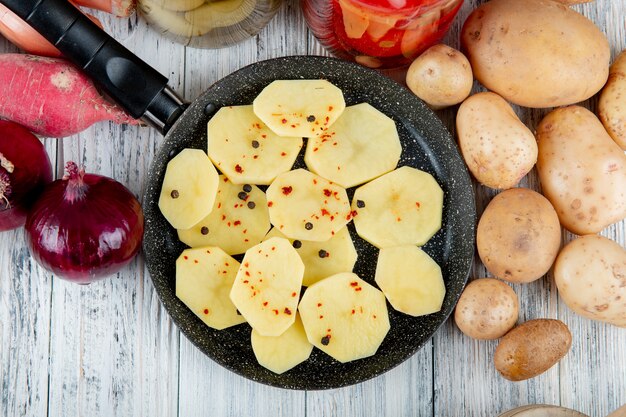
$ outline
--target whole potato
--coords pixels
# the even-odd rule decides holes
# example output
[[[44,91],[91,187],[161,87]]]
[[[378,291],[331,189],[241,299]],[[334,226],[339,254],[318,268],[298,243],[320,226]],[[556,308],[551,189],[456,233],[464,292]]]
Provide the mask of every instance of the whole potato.
[[[587,109],[577,106],[570,106],[552,111],[543,118],[537,128],[539,152],[537,167],[543,193],[550,201],[556,210],[562,225],[572,232],[580,235],[598,232],[607,226],[626,217],[626,155],[609,136],[599,120]]]
[[[598,111],[599,117],[610,136],[623,150],[626,150],[626,50],[624,50],[616,59],[610,68],[609,79],[601,93],[598,105]]]
[[[507,379],[513,381],[525,380],[536,376],[544,372],[554,365],[567,354],[571,346],[572,336],[568,328],[563,322],[553,319],[534,319],[523,323],[506,334],[501,340],[495,351],[494,358],[495,368]]]
[[[460,297],[455,310],[454,318],[456,324],[463,333],[472,338],[477,339],[488,340],[500,338],[512,328],[517,321],[519,313],[519,304],[518,297],[510,286],[499,280],[491,278],[481,278],[472,281],[467,285]]]
[[[621,326],[626,326],[626,250],[614,241],[598,235],[587,235],[575,239],[563,248],[555,263],[554,274],[557,287],[560,295],[568,307],[578,314],[593,320],[598,320]]]
[[[477,245],[479,256],[488,271],[497,277],[514,283],[527,283],[538,279],[548,272],[558,253],[561,240],[561,230],[558,217],[550,202],[540,194],[532,190],[524,188],[515,188],[504,191],[493,198],[484,211],[479,221],[477,229]]]
[[[491,0],[481,5],[470,14],[462,28],[461,43],[471,64],[476,79],[489,89],[499,94],[510,102],[527,107],[541,108],[572,104],[589,98],[601,89],[607,80],[610,56],[609,44],[604,34],[587,18],[559,2],[548,0]]]
[[[466,57],[459,51],[444,44],[438,44],[429,48],[413,61],[407,72],[406,79],[407,85],[412,92],[427,103],[432,109],[440,109],[460,103],[469,96],[473,83],[473,77],[470,64]]]
[[[538,150],[535,138],[531,131],[521,122],[511,107],[503,98],[494,93],[488,92],[483,92],[471,96],[462,103],[457,113],[456,123],[459,145],[464,159],[470,171],[479,182],[489,187],[497,189],[505,189],[513,187],[530,171],[536,162]]]

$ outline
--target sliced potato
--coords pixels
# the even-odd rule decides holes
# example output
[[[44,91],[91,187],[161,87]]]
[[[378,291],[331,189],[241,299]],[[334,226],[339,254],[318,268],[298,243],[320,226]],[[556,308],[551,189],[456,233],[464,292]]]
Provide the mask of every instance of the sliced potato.
[[[218,247],[202,247],[204,248],[188,249],[182,252],[176,262],[176,296],[200,318],[204,323],[213,328],[219,330],[245,322],[244,317],[237,313],[237,309],[230,299],[229,294],[239,267],[239,262],[228,255]]]
[[[346,188],[361,184],[395,169],[400,158],[402,148],[394,121],[367,103],[362,103],[357,105],[347,107],[335,123],[322,135],[309,139],[305,156],[306,166],[313,172]]]
[[[301,288],[304,266],[299,256],[288,240],[279,237],[270,239],[251,248],[245,254],[230,293],[230,297],[237,308],[252,327],[262,336],[279,336],[289,328],[294,322]]]
[[[288,136],[313,137],[321,134],[334,123],[344,110],[345,103],[342,91],[326,80],[276,80],[263,89],[253,102],[254,113],[271,129],[280,136]]]
[[[200,36],[206,34],[206,31],[196,27],[188,22],[183,15],[174,11],[164,8],[153,0],[141,0],[139,5],[140,9],[146,16],[151,23],[156,23],[159,27],[161,29],[175,35],[189,38],[195,36]]]
[[[369,24],[369,18],[367,13],[362,11],[362,9],[353,5],[350,1],[344,0],[339,0],[339,5],[341,9],[344,29],[348,38],[357,39],[362,37],[366,30]]]
[[[303,169],[298,169],[279,175],[267,190],[267,197],[271,224],[289,238],[312,241],[327,241],[351,220],[351,212],[346,190],[338,185],[334,184],[323,178]]]
[[[441,228],[443,199],[443,192],[435,180],[430,174],[408,166],[404,166],[380,177],[358,188],[355,192],[352,202],[354,221],[357,232],[361,237],[379,248],[403,245],[423,245]]]
[[[165,9],[172,11],[187,11],[195,9],[199,7],[205,3],[205,0],[150,0],[155,4]],[[144,0],[140,1],[143,2]]]
[[[196,27],[201,28],[207,32],[215,28],[232,26],[241,22],[251,15],[255,9],[256,5],[256,0],[221,0],[219,1],[212,1],[186,13],[185,14],[185,19]]]
[[[395,310],[413,316],[420,316],[434,313],[441,310],[446,291],[441,270],[438,264],[425,252],[417,246],[408,245],[380,249],[375,276],[375,281]]]
[[[330,240],[323,242],[315,242],[290,239],[290,241],[300,256],[305,266],[303,281],[303,286],[309,286],[322,279],[341,272],[351,272],[356,262],[358,256],[347,227],[342,227]],[[266,235],[265,240],[274,237],[280,237],[287,238],[276,228],[274,228]]]
[[[256,186],[247,184],[243,186],[233,184],[225,175],[220,175],[216,199],[211,213],[190,229],[177,231],[179,239],[184,243],[192,247],[205,246],[209,245],[218,246],[230,255],[241,254],[251,247],[261,242],[270,227],[269,216],[265,194]]]
[[[166,168],[158,204],[160,210],[169,223],[176,229],[188,229],[197,223],[211,212],[217,192],[218,184],[218,173],[205,153],[201,150],[188,148],[183,150],[169,161]]]
[[[296,314],[295,322],[280,336],[263,336],[253,329],[251,333],[251,342],[253,351],[258,362],[262,366],[277,374],[281,374],[289,370],[308,359],[314,346],[308,341],[300,316]]]
[[[374,355],[390,328],[388,313],[384,294],[379,290],[361,279],[355,273],[340,273],[322,280],[307,288],[298,307],[309,342],[342,363]]]
[[[302,137],[279,137],[270,130],[254,113],[251,105],[222,107],[208,122],[208,155],[215,165],[235,184],[250,184],[267,185],[271,183],[277,175],[290,170],[302,146]]]

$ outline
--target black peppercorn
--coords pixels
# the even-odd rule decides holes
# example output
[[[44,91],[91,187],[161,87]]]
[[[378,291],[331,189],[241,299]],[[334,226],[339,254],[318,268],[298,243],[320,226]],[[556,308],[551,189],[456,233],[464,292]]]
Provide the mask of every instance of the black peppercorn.
[[[200,229],[202,235],[206,235],[210,232],[209,231],[208,227],[204,226]]]
[[[313,224],[310,222],[306,222],[304,226],[306,230],[312,230],[313,228]]]
[[[362,200],[357,200],[356,205],[359,208],[364,208],[365,206],[365,202]]]
[[[327,257],[328,254],[326,250],[322,249],[320,250],[319,250],[318,254],[320,258],[324,258]]]
[[[247,193],[242,191],[238,193],[238,198],[245,201],[248,197],[248,194]]]
[[[179,197],[179,193],[178,190],[172,190],[170,196],[171,194],[171,198],[175,199]]]
[[[292,244],[294,248],[298,249],[301,248],[302,244],[303,243],[299,240],[294,240]]]
[[[256,205],[253,201],[249,201],[247,204],[247,206],[249,209],[253,209],[257,206]]]
[[[252,190],[252,186],[248,184],[245,184],[243,187],[243,191],[247,193],[250,193]]]
[[[321,344],[325,346],[327,346],[329,344],[330,340],[330,335],[327,335],[321,338]]]

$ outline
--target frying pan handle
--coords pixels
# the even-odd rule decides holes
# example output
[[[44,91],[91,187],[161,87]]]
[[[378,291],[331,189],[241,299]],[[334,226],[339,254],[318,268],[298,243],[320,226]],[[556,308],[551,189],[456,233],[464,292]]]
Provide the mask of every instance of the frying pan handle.
[[[136,118],[142,118],[165,134],[185,109],[185,105],[167,85],[167,79],[103,31],[75,7],[66,0],[0,0],[5,5],[34,28],[59,49],[65,57],[81,68],[89,76],[102,87],[105,92],[131,115]]]

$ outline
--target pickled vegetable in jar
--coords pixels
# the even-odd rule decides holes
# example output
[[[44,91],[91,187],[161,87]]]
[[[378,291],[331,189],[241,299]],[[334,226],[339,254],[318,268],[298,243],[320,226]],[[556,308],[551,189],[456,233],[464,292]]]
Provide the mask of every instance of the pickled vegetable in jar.
[[[139,0],[139,9],[152,28],[167,37],[177,42],[188,46],[200,48],[222,48],[238,43],[256,35],[274,16],[283,0]]]

